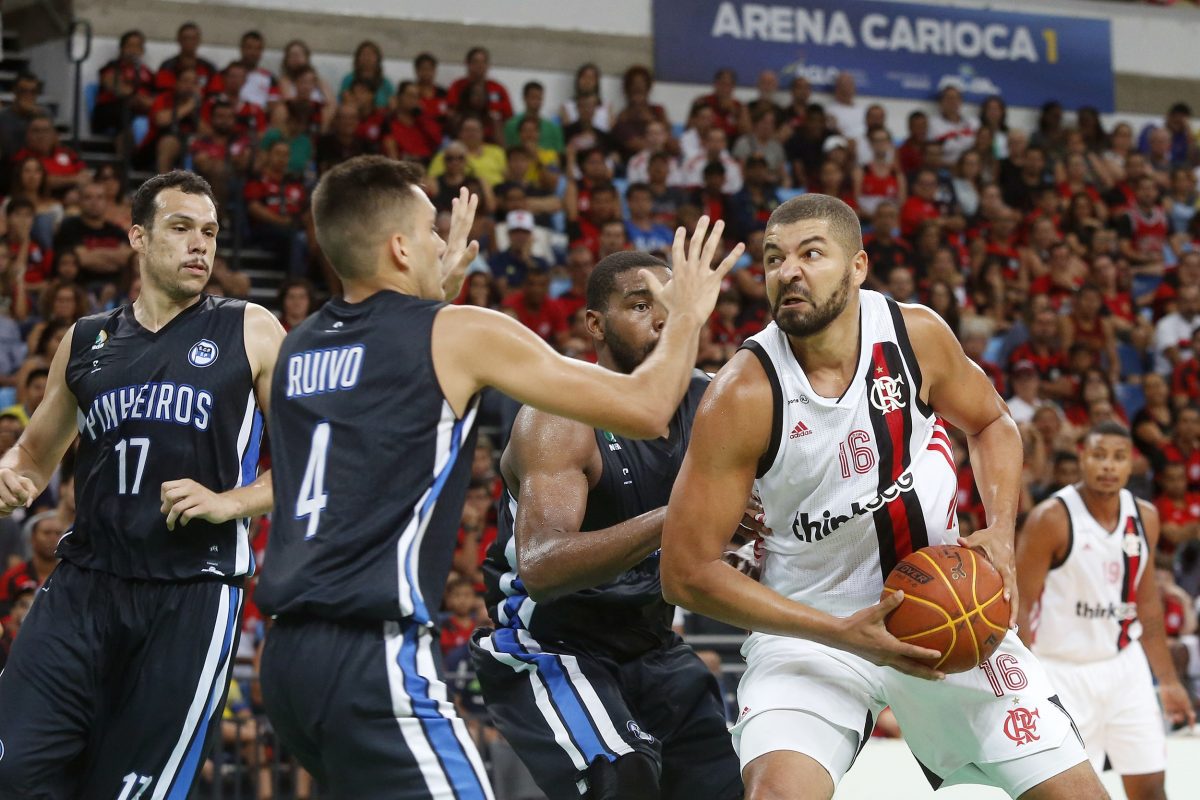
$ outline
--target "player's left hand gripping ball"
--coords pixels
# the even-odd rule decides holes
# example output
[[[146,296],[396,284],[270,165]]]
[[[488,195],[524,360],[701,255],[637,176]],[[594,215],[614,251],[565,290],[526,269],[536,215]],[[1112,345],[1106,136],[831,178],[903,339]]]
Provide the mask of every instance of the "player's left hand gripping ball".
[[[167,528],[173,531],[177,521],[182,527],[195,518],[214,523],[225,522],[237,515],[233,504],[225,495],[214,492],[191,479],[180,479],[163,483],[161,490],[162,505],[161,510],[167,517]]]
[[[958,542],[960,546],[972,548],[982,552],[1000,572],[1006,589],[1005,597],[1011,604],[1010,628],[1016,628],[1018,610],[1017,583],[1015,568],[1014,535],[1012,529],[990,527],[978,531],[967,537],[959,537]]]

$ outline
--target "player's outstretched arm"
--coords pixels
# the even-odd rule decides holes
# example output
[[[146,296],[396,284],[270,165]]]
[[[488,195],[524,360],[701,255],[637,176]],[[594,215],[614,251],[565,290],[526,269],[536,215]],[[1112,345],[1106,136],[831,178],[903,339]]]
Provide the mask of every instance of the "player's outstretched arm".
[[[523,584],[533,599],[539,601],[602,584],[642,561],[659,547],[665,507],[653,510],[605,529],[579,533],[586,511],[588,493],[603,469],[593,429],[579,422],[551,415],[526,406],[518,415],[501,464],[506,477],[519,485],[518,509],[515,532],[518,569]]]
[[[741,628],[786,636],[805,638],[853,652],[876,663],[929,679],[942,676],[919,659],[937,659],[940,653],[901,642],[886,631],[883,618],[900,603],[900,592],[848,618],[837,618],[783,597],[723,561],[724,548],[740,521],[754,481],[760,457],[770,448],[772,395],[766,374],[753,355],[741,351],[721,370],[706,393],[694,421],[689,448],[672,493],[663,530],[661,570],[664,597],[672,603]]]
[[[1003,575],[1007,598],[1013,603],[1010,626],[1015,624],[1019,605],[1014,553],[1014,532],[1020,494],[1023,450],[1019,431],[1006,406],[983,371],[967,357],[953,332],[937,314],[925,307],[904,305],[902,312],[928,392],[928,402],[937,413],[966,434],[974,475],[986,513],[986,528],[960,540],[960,544],[981,550]]]
[[[1159,517],[1156,507],[1142,500],[1136,500],[1149,546],[1147,564],[1137,588],[1137,614],[1142,627],[1141,643],[1157,683],[1164,714],[1172,724],[1186,723],[1189,727],[1195,725],[1196,715],[1189,696],[1180,680],[1167,646],[1162,603],[1154,562],[1154,557],[1159,536]]]
[[[1016,567],[1018,579],[1018,596],[1020,605],[1017,611],[1018,635],[1027,646],[1032,644],[1033,638],[1031,620],[1042,593],[1047,575],[1054,564],[1060,563],[1068,555],[1069,541],[1068,535],[1069,521],[1065,507],[1058,499],[1052,498],[1041,503],[1032,510],[1026,519],[1020,535],[1016,537]]]
[[[77,433],[76,419],[78,408],[76,399],[66,384],[66,367],[70,357],[75,327],[71,326],[62,340],[49,368],[44,398],[17,443],[0,458],[0,516],[8,515],[17,507],[27,507],[43,491]]]
[[[433,327],[433,361],[441,389],[456,413],[462,413],[472,396],[486,386],[493,386],[524,404],[634,438],[650,438],[663,435],[688,386],[697,352],[699,330],[711,314],[722,281],[744,249],[739,243],[715,269],[711,268],[724,227],[720,221],[709,231],[707,218],[702,216],[690,243],[685,244],[683,229],[678,230],[673,248],[673,275],[665,288],[647,271],[642,271],[653,293],[668,311],[667,321],[654,352],[631,374],[622,374],[559,355],[531,331],[506,315],[470,306],[449,306],[440,310]]]
[[[218,524],[233,519],[256,516],[270,512],[273,503],[271,474],[269,470],[260,475],[250,484],[219,493],[188,478],[164,482],[160,487],[161,511],[166,517],[168,529],[173,530],[176,524],[185,526],[195,518]],[[246,304],[244,321],[244,341],[253,376],[256,401],[264,418],[269,412],[271,382],[281,344],[286,334],[276,317],[264,308],[255,304]]]

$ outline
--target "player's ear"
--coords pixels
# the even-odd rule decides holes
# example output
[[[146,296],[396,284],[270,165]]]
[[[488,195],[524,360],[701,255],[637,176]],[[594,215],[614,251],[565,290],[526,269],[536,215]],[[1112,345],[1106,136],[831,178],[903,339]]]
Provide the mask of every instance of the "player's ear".
[[[148,236],[148,232],[142,225],[133,225],[127,233],[129,242],[134,251],[140,254],[144,253],[146,249],[146,240]]]
[[[852,273],[852,281],[855,286],[860,286],[864,283],[868,273],[868,257],[864,250],[861,249],[856,252],[851,261]]]
[[[392,235],[388,240],[389,255],[396,268],[402,271],[407,271],[410,267],[410,252],[411,240],[402,233],[398,232]]]
[[[585,326],[590,336],[597,342],[605,340],[605,321],[603,316],[599,311],[589,309],[585,313]]]

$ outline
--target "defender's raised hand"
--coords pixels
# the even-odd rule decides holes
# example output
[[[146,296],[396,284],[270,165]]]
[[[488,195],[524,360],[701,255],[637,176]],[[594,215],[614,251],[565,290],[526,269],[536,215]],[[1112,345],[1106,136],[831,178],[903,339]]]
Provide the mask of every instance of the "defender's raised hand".
[[[705,321],[713,311],[723,278],[728,274],[744,250],[744,244],[738,243],[714,269],[712,263],[721,242],[725,222],[719,220],[709,229],[710,221],[708,216],[700,216],[690,242],[685,244],[686,232],[683,227],[677,228],[672,248],[672,279],[665,288],[649,270],[640,271],[655,297],[671,313],[688,313]]]
[[[468,241],[478,204],[478,195],[471,193],[465,186],[460,188],[459,196],[452,200],[451,221],[446,243],[446,248],[442,255],[441,262],[442,285],[446,302],[453,301],[458,295],[465,279],[467,268],[479,253],[479,245],[477,241]]]

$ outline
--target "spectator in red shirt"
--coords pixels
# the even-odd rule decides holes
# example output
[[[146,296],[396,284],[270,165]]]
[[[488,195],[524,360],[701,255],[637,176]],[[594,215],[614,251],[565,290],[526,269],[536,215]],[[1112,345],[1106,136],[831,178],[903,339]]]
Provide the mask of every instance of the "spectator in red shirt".
[[[1059,320],[1056,312],[1049,308],[1042,308],[1034,313],[1029,323],[1029,339],[1013,351],[1009,360],[1010,367],[1022,361],[1029,361],[1036,368],[1043,383],[1043,391],[1046,396],[1056,400],[1068,397],[1071,390],[1070,382],[1065,373],[1067,366],[1066,357],[1059,340]]]
[[[396,107],[388,124],[382,143],[384,153],[394,159],[406,158],[427,164],[440,146],[442,131],[436,117],[428,113],[428,107],[422,100],[418,84],[411,81],[402,81],[399,85],[396,96]]]
[[[548,296],[549,276],[548,271],[535,269],[528,272],[522,288],[509,294],[502,303],[502,307],[512,312],[519,321],[557,349],[561,349],[566,339],[568,331],[568,321],[560,302]]]
[[[1168,556],[1173,555],[1177,548],[1190,541],[1200,539],[1200,493],[1188,490],[1187,472],[1184,463],[1172,462],[1165,465],[1160,469],[1158,483],[1161,491],[1153,500],[1160,515],[1162,537],[1159,541],[1158,551]]]
[[[7,232],[4,238],[10,257],[10,269],[24,274],[25,285],[34,287],[39,286],[49,278],[53,255],[52,251],[43,248],[31,235],[34,218],[34,208],[32,202],[23,197],[12,197],[8,202],[6,212]]]
[[[1121,254],[1135,267],[1160,266],[1164,257],[1164,250],[1174,232],[1171,221],[1159,200],[1160,192],[1158,184],[1152,177],[1144,175],[1134,181],[1135,201],[1123,215],[1117,217],[1115,221],[1120,241]]]
[[[221,74],[220,90],[209,95],[201,105],[201,118],[202,126],[212,126],[212,110],[217,102],[227,102],[234,110],[235,130],[238,135],[253,136],[261,135],[268,125],[268,118],[265,107],[245,98],[244,88],[248,77],[247,67],[241,61],[234,61],[229,64]]]
[[[736,73],[730,68],[724,67],[717,70],[714,76],[712,93],[697,98],[693,103],[693,107],[706,106],[713,110],[715,124],[724,130],[728,139],[732,142],[740,133],[740,126],[742,119],[742,104],[733,96],[736,85]]]
[[[900,217],[900,225],[902,236],[911,239],[923,222],[939,219],[941,215],[935,200],[938,188],[938,174],[933,168],[923,167],[915,174],[911,189],[911,193],[902,206]]]
[[[189,21],[178,27],[177,39],[180,49],[179,53],[163,62],[156,74],[155,81],[157,91],[164,92],[172,90],[185,68],[195,71],[195,84],[202,93],[211,81],[217,76],[218,71],[212,63],[196,54],[201,43],[201,31],[198,25]]]
[[[253,154],[249,138],[236,130],[236,119],[234,106],[222,96],[210,109],[211,133],[194,138],[190,147],[195,171],[207,179],[213,189],[220,211],[227,212],[230,181],[237,176],[244,176],[250,168]]]
[[[1191,355],[1185,359],[1178,360],[1173,369],[1171,388],[1172,399],[1174,406],[1179,407],[1187,405],[1200,405],[1200,327],[1191,334]]]
[[[875,286],[881,285],[890,269],[897,266],[912,265],[912,249],[908,243],[897,237],[898,229],[898,210],[896,204],[890,201],[885,201],[878,204],[872,219],[871,232],[864,237],[864,250],[867,254],[870,271],[867,279]]]
[[[487,96],[488,110],[497,116],[501,121],[506,120],[514,114],[509,94],[503,85],[489,78],[490,54],[486,48],[477,46],[468,50],[465,60],[467,74],[450,85],[446,98],[446,105],[452,108],[459,106],[461,94],[472,82],[483,81]]]
[[[7,616],[17,595],[22,588],[32,584],[34,588],[41,587],[59,562],[54,553],[66,527],[57,509],[32,516],[25,524],[25,531],[30,541],[31,559],[9,569],[0,577],[0,617]]]
[[[355,131],[357,136],[378,145],[381,140],[386,120],[385,110],[376,106],[375,99],[375,92],[369,82],[362,78],[355,78],[351,83],[345,103],[355,109],[358,115],[358,124]]]
[[[925,146],[928,140],[929,132],[929,121],[928,116],[924,111],[916,110],[908,115],[908,137],[897,149],[896,157],[901,169],[906,176],[915,176],[916,171],[922,166],[924,160]]]
[[[140,146],[135,162],[144,167],[153,165],[160,174],[169,171],[177,165],[191,137],[199,130],[201,97],[196,70],[189,68],[181,68],[171,88],[160,93],[153,103],[150,113],[150,132]]]
[[[418,55],[414,60],[414,73],[416,77],[416,85],[423,114],[440,128],[444,126],[449,107],[447,90],[435,83],[438,61],[432,54],[425,52]]]
[[[133,117],[147,113],[153,101],[154,87],[154,73],[143,63],[145,38],[140,30],[132,30],[123,33],[119,41],[119,56],[105,64],[99,71],[100,88],[91,120],[92,131],[99,133],[112,133],[124,128]]]
[[[86,171],[86,166],[77,153],[59,143],[58,134],[49,116],[39,115],[30,121],[26,134],[26,143],[25,148],[17,152],[12,159],[14,164],[32,156],[40,159],[46,171],[48,190],[56,196],[85,182],[89,175]]]
[[[307,239],[306,235],[308,194],[302,179],[286,172],[290,150],[287,141],[277,140],[267,150],[263,169],[259,175],[247,183],[244,192],[251,229],[254,240],[275,251],[281,263],[286,264],[288,274],[295,277],[305,276],[308,267]]]
[[[1167,462],[1185,465],[1188,489],[1192,492],[1200,491],[1200,408],[1190,405],[1179,409],[1176,415],[1175,426],[1171,439],[1163,448],[1163,455]]]
[[[461,656],[468,644],[476,626],[480,622],[475,614],[478,604],[478,598],[472,581],[464,577],[450,578],[446,586],[443,603],[446,610],[442,617],[440,627],[440,644],[443,660],[450,660]]]

